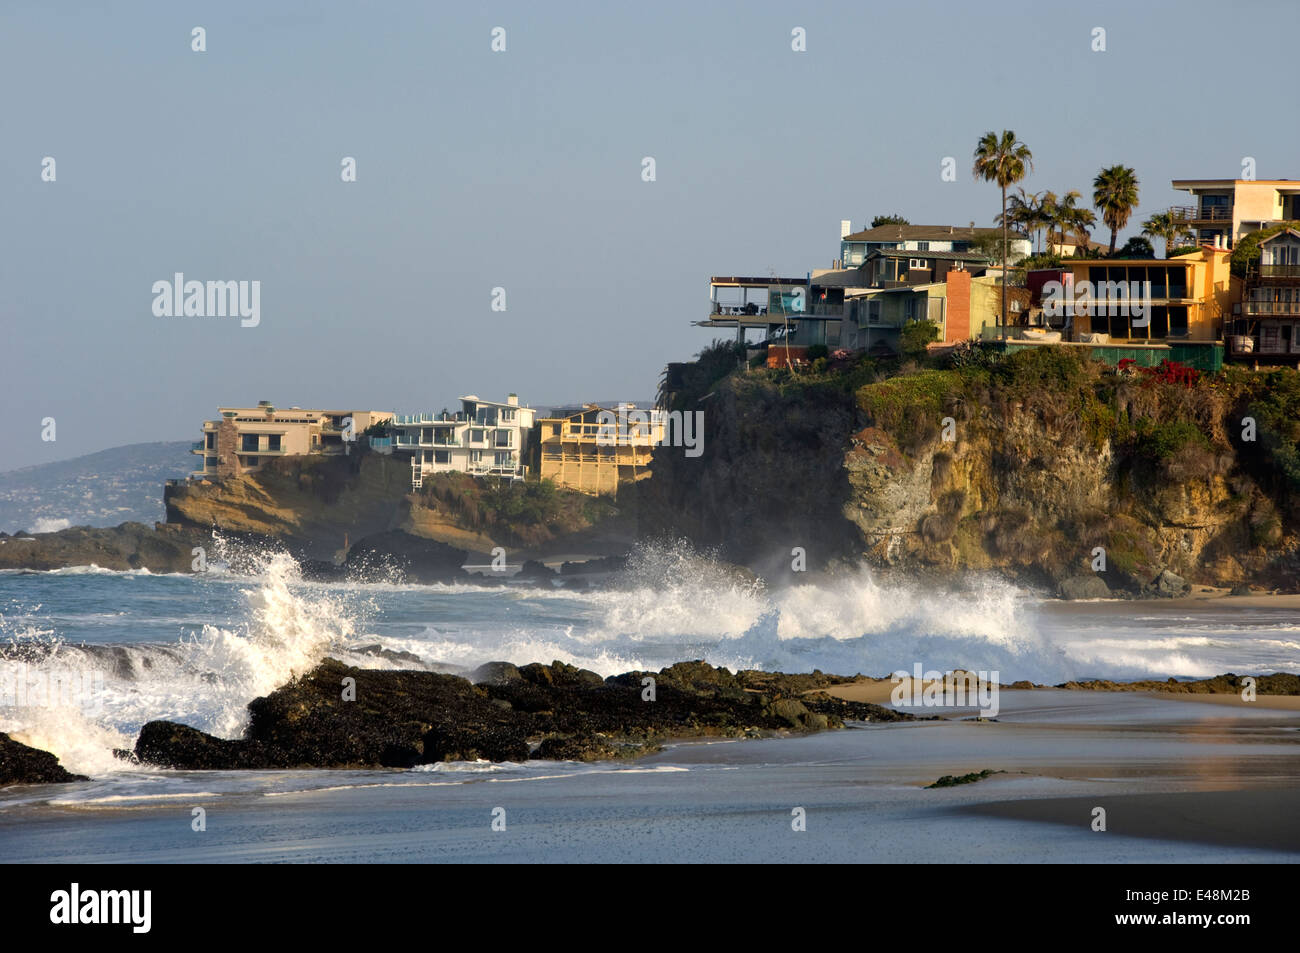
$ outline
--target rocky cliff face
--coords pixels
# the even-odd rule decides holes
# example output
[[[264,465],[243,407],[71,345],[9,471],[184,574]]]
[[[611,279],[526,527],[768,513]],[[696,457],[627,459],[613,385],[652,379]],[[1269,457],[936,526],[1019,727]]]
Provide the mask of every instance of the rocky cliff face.
[[[1042,352],[989,367],[925,370],[882,378],[855,389],[835,386],[834,376],[811,382],[791,380],[785,372],[734,375],[719,382],[702,404],[706,409],[706,453],[692,462],[671,448],[660,448],[646,490],[666,528],[766,573],[788,571],[792,547],[807,547],[810,567],[848,557],[903,571],[995,570],[1028,583],[1058,587],[1086,579],[1094,596],[1113,590],[1177,595],[1184,582],[1229,587],[1246,583],[1294,590],[1300,577],[1300,538],[1294,493],[1254,445],[1235,439],[1263,385],[1231,386],[1223,381],[1171,382],[1146,373],[1119,372],[1068,354]]]

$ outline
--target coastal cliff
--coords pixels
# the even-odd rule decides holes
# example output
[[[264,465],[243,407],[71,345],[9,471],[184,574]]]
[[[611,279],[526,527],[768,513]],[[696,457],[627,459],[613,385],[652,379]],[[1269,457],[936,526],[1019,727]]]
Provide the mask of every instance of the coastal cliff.
[[[925,365],[875,367],[865,359],[816,373],[763,370],[722,374],[702,392],[669,395],[680,406],[699,406],[705,413],[706,452],[693,460],[674,447],[657,448],[646,496],[666,529],[771,575],[789,572],[795,547],[805,549],[809,569],[862,558],[875,567],[925,573],[988,570],[1075,596],[1093,597],[1115,592],[1179,596],[1190,584],[1294,589],[1300,579],[1300,472],[1296,452],[1300,375],[1286,369],[1262,375],[1240,369],[1200,379],[1182,369],[1112,369],[1068,349],[1043,347],[1001,356],[971,350]]]

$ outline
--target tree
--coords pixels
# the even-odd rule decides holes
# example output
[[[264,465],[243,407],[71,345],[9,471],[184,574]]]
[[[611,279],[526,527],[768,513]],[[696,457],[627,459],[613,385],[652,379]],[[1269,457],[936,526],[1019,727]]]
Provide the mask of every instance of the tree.
[[[1028,193],[1022,188],[1017,188],[1017,194],[1008,199],[1007,212],[1011,225],[1035,238],[1034,250],[1038,250],[1036,239],[1038,231],[1047,226],[1050,222],[1046,215],[1044,193]],[[1001,216],[994,220],[1001,225]]]
[[[1147,238],[1140,236],[1132,236],[1120,250],[1118,254],[1119,258],[1152,259],[1156,258],[1154,247]]]
[[[887,215],[877,215],[871,221],[871,227],[874,228],[884,225],[900,225],[904,226],[912,224],[907,219],[899,215],[893,214]]]
[[[931,321],[926,320],[914,321],[907,321],[900,330],[900,349],[905,356],[916,359],[925,355],[927,351],[927,345],[932,342],[938,340],[940,333],[939,327]]]
[[[1185,224],[1170,211],[1166,211],[1151,216],[1143,223],[1142,234],[1150,237],[1163,239],[1166,259],[1178,240],[1191,234]]]
[[[1007,322],[1007,249],[1008,243],[1007,188],[1024,179],[1027,165],[1032,171],[1032,155],[1028,147],[1017,139],[1013,130],[1004,130],[1000,135],[992,131],[988,132],[980,139],[974,154],[973,174],[975,178],[998,184],[1001,191],[1001,219],[1003,234],[1002,249],[1001,312],[1002,333],[1005,341]]]
[[[1046,193],[1050,200],[1047,209],[1047,214],[1053,227],[1058,230],[1061,245],[1068,239],[1072,239],[1077,247],[1087,248],[1090,238],[1090,228],[1095,224],[1095,214],[1090,210],[1077,204],[1083,196],[1076,190],[1071,190],[1059,198],[1052,192]]]
[[[1133,210],[1138,204],[1139,183],[1134,169],[1121,165],[1115,165],[1101,170],[1094,180],[1093,204],[1102,214],[1102,220],[1111,230],[1109,255],[1115,255],[1117,232],[1126,225]]]

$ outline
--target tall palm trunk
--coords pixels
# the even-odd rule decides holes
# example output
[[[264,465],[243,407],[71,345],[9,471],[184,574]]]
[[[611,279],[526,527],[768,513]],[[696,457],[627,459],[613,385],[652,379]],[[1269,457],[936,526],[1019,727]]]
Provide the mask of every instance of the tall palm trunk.
[[[1005,183],[1002,187],[1002,225],[1003,235],[1002,258],[1001,297],[1001,307],[1002,339],[1004,343],[1007,339],[1007,250],[1008,226],[1006,214],[1006,187]]]

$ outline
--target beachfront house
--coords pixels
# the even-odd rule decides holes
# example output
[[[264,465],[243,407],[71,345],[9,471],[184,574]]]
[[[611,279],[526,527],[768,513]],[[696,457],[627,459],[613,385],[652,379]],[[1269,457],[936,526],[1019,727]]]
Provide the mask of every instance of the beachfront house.
[[[477,476],[496,476],[520,481],[526,474],[525,456],[528,438],[535,419],[536,410],[520,404],[517,395],[511,393],[505,403],[483,400],[472,394],[461,398],[461,411],[396,415],[391,420],[392,436],[391,453],[410,460],[412,488],[420,488],[425,475],[442,472],[462,472]]]
[[[1272,364],[1291,364],[1300,368],[1300,231],[1287,228],[1259,242],[1260,259],[1249,263],[1242,300],[1227,337],[1229,353],[1234,357]]]
[[[190,476],[196,479],[215,479],[258,471],[270,460],[284,456],[345,453],[367,428],[393,417],[389,412],[366,410],[307,410],[297,407],[278,409],[270,401],[260,401],[256,407],[220,407],[218,419],[204,422],[201,440],[193,444],[191,452],[202,457],[202,463]]]
[[[538,421],[536,452],[540,478],[550,480],[558,485],[594,495],[614,495],[621,485],[649,477],[653,449],[664,439],[665,423],[653,417],[650,410],[626,402],[610,408],[589,402],[580,408],[561,409]]]
[[[1243,235],[1278,222],[1300,220],[1300,180],[1190,179],[1172,181],[1173,190],[1189,192],[1194,204],[1174,207],[1169,210],[1190,232],[1198,244],[1220,245],[1231,249]]]

